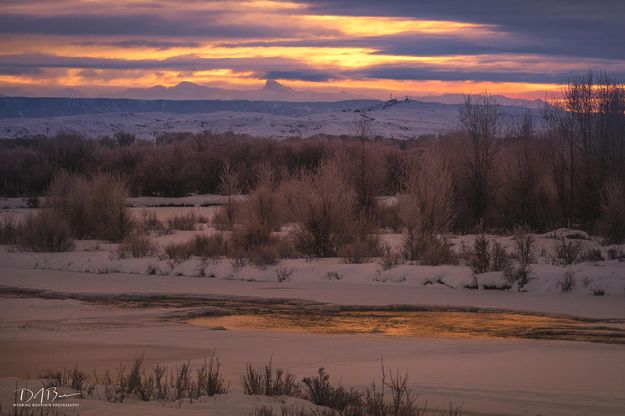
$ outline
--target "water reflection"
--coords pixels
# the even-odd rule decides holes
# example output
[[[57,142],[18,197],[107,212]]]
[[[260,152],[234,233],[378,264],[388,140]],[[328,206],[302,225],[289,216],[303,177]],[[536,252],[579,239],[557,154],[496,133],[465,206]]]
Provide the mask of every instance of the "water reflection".
[[[519,338],[571,340],[625,344],[625,330],[622,323],[602,322],[587,322],[580,319],[515,313],[492,312],[404,311],[395,312],[383,311],[329,311],[316,313],[291,311],[287,313],[282,311],[272,312],[266,310],[258,313],[194,318],[187,321],[191,325],[232,330],[257,330],[262,331],[329,334],[381,334],[393,336],[464,338],[493,338],[510,337]]]

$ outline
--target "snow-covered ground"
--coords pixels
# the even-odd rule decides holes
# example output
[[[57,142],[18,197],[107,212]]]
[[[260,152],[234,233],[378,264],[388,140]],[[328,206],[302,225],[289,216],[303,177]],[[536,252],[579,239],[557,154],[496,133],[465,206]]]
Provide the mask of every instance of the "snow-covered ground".
[[[91,138],[106,136],[112,136],[117,132],[126,132],[134,134],[139,138],[151,140],[163,133],[212,131],[216,133],[231,132],[259,137],[272,137],[277,138],[300,137],[304,138],[319,134],[338,135],[346,135],[355,134],[354,120],[360,113],[353,112],[361,108],[349,110],[320,109],[308,114],[296,116],[269,113],[238,111],[225,111],[187,114],[169,113],[108,113],[38,118],[0,118],[0,138],[17,138],[40,134],[51,136],[61,132],[75,132]],[[408,139],[428,134],[437,134],[457,128],[457,106],[435,103],[426,103],[409,100],[388,102],[363,108],[371,120],[372,134],[389,138]],[[505,117],[513,118],[522,114],[525,109],[521,107],[502,107],[502,112]]]
[[[502,285],[504,278],[499,271],[474,276],[470,268],[462,265],[424,266],[406,263],[386,270],[378,263],[348,264],[337,258],[315,260],[291,259],[269,267],[236,267],[227,259],[205,263],[196,258],[177,264],[162,258],[117,258],[115,244],[92,241],[77,241],[74,251],[63,253],[28,253],[6,246],[0,247],[0,286],[6,288],[41,290],[53,296],[21,292],[22,297],[0,296],[0,358],[0,400],[9,401],[6,386],[15,386],[15,377],[34,378],[48,368],[79,366],[100,373],[145,352],[147,365],[159,363],[174,367],[190,359],[195,364],[216,347],[227,380],[232,382],[233,392],[227,396],[176,405],[131,400],[122,406],[93,398],[81,402],[80,415],[102,415],[122,411],[128,414],[200,414],[232,416],[247,416],[255,405],[271,403],[278,408],[281,400],[242,396],[239,380],[247,361],[260,365],[273,356],[274,364],[296,372],[300,377],[311,375],[320,367],[326,367],[333,380],[361,389],[379,377],[382,357],[386,368],[409,372],[411,385],[431,409],[444,409],[449,401],[464,405],[466,415],[617,415],[625,413],[625,346],[618,344],[502,338],[468,338],[391,336],[383,334],[332,334],[291,333],[234,328],[217,331],[163,317],[172,309],[148,304],[143,308],[122,308],[101,302],[76,300],[121,294],[175,296],[192,296],[198,299],[245,297],[252,299],[295,299],[339,305],[409,305],[517,311],[612,320],[612,325],[622,325],[625,318],[625,261],[607,260],[607,250],[624,246],[604,246],[580,232],[560,231],[536,236],[536,264],[532,265],[531,280],[524,290],[487,290],[483,287]],[[576,236],[584,249],[599,249],[606,260],[563,266],[551,264],[549,260],[560,235]],[[209,217],[215,208],[201,206],[212,198],[194,197],[177,203],[186,207],[148,207],[161,219],[190,212]],[[196,231],[178,231],[153,238],[159,245],[186,240],[199,233],[216,232],[207,224],[199,224]],[[563,294],[558,283],[567,271],[573,272],[576,283],[571,291]],[[457,250],[472,246],[474,236],[453,236],[451,240]],[[168,205],[167,201],[142,199],[133,201],[137,211],[148,205]],[[28,210],[8,200],[13,208],[2,215],[24,215]],[[492,237],[508,248],[512,243],[511,237]],[[400,236],[385,233],[384,240],[396,245]],[[278,269],[291,273],[285,281],[278,281]],[[604,289],[604,296],[592,296],[597,288]],[[476,278],[479,289],[468,288]]]

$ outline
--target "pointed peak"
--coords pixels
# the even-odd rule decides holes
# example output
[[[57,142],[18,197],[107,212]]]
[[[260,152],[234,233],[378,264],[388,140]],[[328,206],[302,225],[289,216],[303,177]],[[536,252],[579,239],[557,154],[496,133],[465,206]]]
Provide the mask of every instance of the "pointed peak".
[[[292,89],[284,85],[273,79],[267,79],[265,84],[263,88],[264,90],[277,91],[275,92],[282,91],[293,91]]]

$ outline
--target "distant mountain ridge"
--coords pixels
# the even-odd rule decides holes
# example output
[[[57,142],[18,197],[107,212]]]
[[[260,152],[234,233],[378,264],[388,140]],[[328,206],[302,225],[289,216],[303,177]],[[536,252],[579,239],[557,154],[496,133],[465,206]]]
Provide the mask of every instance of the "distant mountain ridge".
[[[363,95],[355,94],[343,91],[335,92],[326,92],[302,90],[297,90],[284,85],[273,79],[268,79],[261,89],[238,90],[207,86],[185,81],[170,87],[159,85],[146,88],[130,88],[122,90],[94,93],[89,94],[77,88],[66,88],[42,90],[36,93],[23,87],[9,86],[0,88],[0,97],[76,98],[100,98],[146,100],[179,100],[183,101],[200,100],[230,100],[305,102],[324,102],[354,100],[372,100],[373,98]],[[463,102],[465,95],[461,94],[441,94],[439,95],[409,96],[404,97],[421,102],[448,104],[455,105]],[[545,102],[539,99],[531,100],[507,97],[502,95],[493,95],[494,99],[502,106],[513,106],[537,109],[544,106]]]
[[[337,92],[300,91],[281,84],[277,81],[268,79],[262,88],[249,90],[237,90],[206,86],[187,81],[181,82],[175,86],[169,87],[159,85],[147,88],[131,88],[120,91],[89,95],[75,88],[52,89],[38,94],[21,87],[10,87],[0,88],[0,94],[16,97],[78,98],[122,98],[144,100],[242,100],[265,101],[292,101],[296,102],[333,101],[340,101],[358,99],[370,99],[370,97],[341,91]]]

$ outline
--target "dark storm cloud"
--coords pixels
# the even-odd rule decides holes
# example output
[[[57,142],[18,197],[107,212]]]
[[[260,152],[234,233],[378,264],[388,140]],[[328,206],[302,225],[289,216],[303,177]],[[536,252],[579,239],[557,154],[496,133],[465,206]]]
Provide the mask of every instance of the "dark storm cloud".
[[[315,70],[300,62],[286,58],[205,58],[194,55],[184,55],[161,60],[152,59],[132,60],[79,57],[70,57],[40,54],[21,54],[19,55],[0,55],[0,71],[4,68],[20,69],[24,73],[29,70],[44,68],[74,68],[90,70],[100,69],[105,70],[172,70],[195,71],[226,68],[238,71],[251,71],[261,74],[277,74],[290,75],[294,80],[297,73],[304,78],[320,80],[327,79],[329,75]]]
[[[129,15],[124,14],[70,15],[36,16],[21,14],[0,14],[0,34],[33,34],[56,35],[89,35],[112,36],[150,36],[165,37],[169,36],[211,38],[260,38],[303,34],[310,33],[305,27],[295,31],[292,27],[274,26],[239,25],[230,22],[221,24],[220,12],[194,12],[196,13],[176,14],[166,17],[155,14]]]
[[[271,71],[266,73],[263,78],[271,79],[292,80],[298,80],[316,82],[323,82],[338,78],[335,72],[331,74],[326,72],[314,71]]]
[[[153,48],[163,50],[183,47],[192,48],[196,48],[201,46],[201,42],[191,41],[178,41],[156,40],[128,40],[124,41],[92,41],[74,42],[73,45],[82,46],[110,46],[133,49],[134,48]]]
[[[394,66],[379,66],[355,71],[343,74],[350,78],[359,78],[366,79],[371,78],[401,80],[414,80],[465,81],[522,82],[523,83],[565,83],[579,75],[578,73],[569,72],[549,73],[551,74],[514,71],[465,71],[440,69],[424,67]],[[625,74],[614,74],[620,76]]]
[[[495,25],[501,30],[511,34],[524,44],[503,50],[511,52],[542,53],[586,57],[598,57],[612,59],[625,59],[625,0],[524,0],[520,1],[490,0],[396,0],[383,2],[376,0],[333,0],[329,1],[302,2],[310,5],[312,13],[369,16],[389,16],[441,20],[446,20]],[[494,38],[490,40],[496,48],[502,40]],[[395,52],[410,50],[405,47]]]

